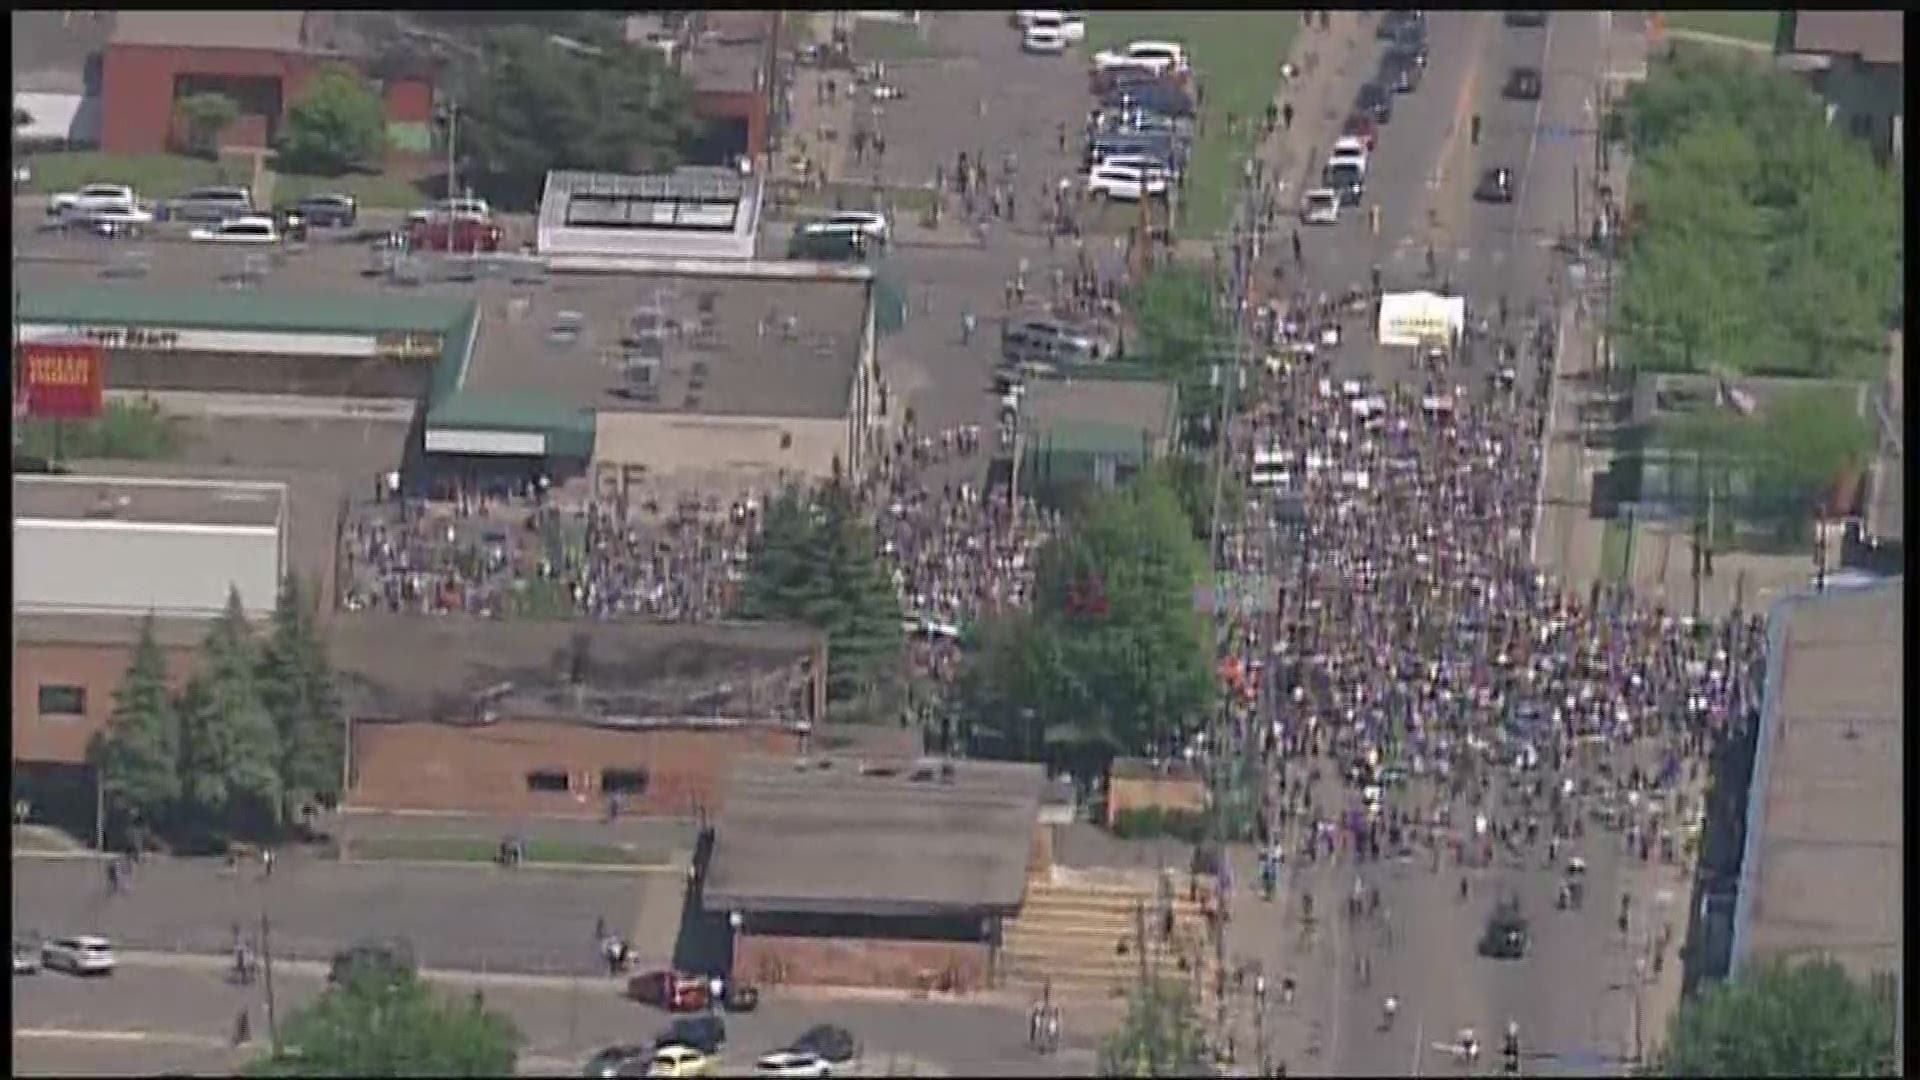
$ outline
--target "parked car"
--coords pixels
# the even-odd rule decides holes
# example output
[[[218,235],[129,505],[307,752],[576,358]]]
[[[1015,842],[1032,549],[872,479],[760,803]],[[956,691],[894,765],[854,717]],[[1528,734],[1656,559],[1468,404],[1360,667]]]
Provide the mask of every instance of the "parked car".
[[[282,238],[281,231],[273,218],[259,215],[250,215],[226,220],[214,226],[192,229],[188,238],[194,242],[243,245],[267,245],[278,244]]]
[[[70,211],[61,220],[61,226],[88,230],[104,237],[114,238],[138,235],[154,222],[154,213],[137,205]]]
[[[849,210],[835,212],[804,227],[814,233],[842,231],[853,231],[861,234],[871,241],[884,245],[890,241],[890,227],[887,218],[881,213],[870,211]]]
[[[843,1027],[831,1024],[820,1024],[809,1028],[796,1038],[788,1049],[795,1051],[813,1053],[834,1065],[843,1065],[854,1060],[858,1056],[860,1048],[852,1033]]]
[[[193,189],[167,204],[167,216],[171,219],[192,223],[215,224],[254,215],[254,205],[250,189],[242,186],[207,186]]]
[[[1355,136],[1342,136],[1335,141],[1329,156],[1329,163],[1351,162],[1365,172],[1368,164],[1368,153],[1364,141]]]
[[[1417,90],[1421,82],[1424,71],[1423,67],[1405,54],[1389,54],[1383,59],[1377,80],[1397,93],[1411,93]]]
[[[115,958],[111,943],[107,938],[96,935],[73,935],[46,942],[41,949],[42,964],[49,970],[60,970],[76,975],[109,975],[115,968]]]
[[[1542,27],[1546,24],[1548,17],[1548,12],[1544,10],[1508,10],[1504,16],[1504,21],[1507,26],[1518,28],[1535,28]]]
[[[583,1069],[583,1076],[590,1078],[611,1078],[641,1074],[653,1058],[653,1049],[645,1046],[632,1044],[607,1046],[589,1058]]]
[[[1330,225],[1337,224],[1339,219],[1340,203],[1339,194],[1328,188],[1316,188],[1305,193],[1301,211],[1302,222],[1311,225]]]
[[[352,228],[357,222],[357,198],[351,195],[338,193],[316,193],[301,199],[294,205],[303,215],[310,226],[317,228]]]
[[[1162,80],[1114,86],[1103,91],[1100,100],[1101,107],[1125,110],[1145,110],[1178,120],[1191,119],[1195,112],[1193,98],[1182,88]]]
[[[1513,201],[1513,180],[1511,170],[1505,167],[1496,167],[1485,170],[1473,194],[1477,201],[1501,204],[1507,204]]]
[[[1380,83],[1370,81],[1362,85],[1356,96],[1355,103],[1355,111],[1369,116],[1382,126],[1391,122],[1392,106],[1391,96]]]
[[[1016,368],[1032,364],[1055,365],[1093,362],[1101,357],[1101,346],[1096,340],[1052,319],[1030,318],[1009,322],[1003,330],[1001,342],[1002,362]]]
[[[1358,206],[1364,197],[1365,189],[1364,172],[1351,162],[1337,164],[1329,163],[1323,169],[1321,177],[1322,186],[1335,191],[1342,206]]]
[[[443,215],[410,222],[407,235],[409,244],[419,250],[465,253],[490,253],[498,251],[503,239],[503,230],[489,219],[463,215]]]
[[[445,216],[467,216],[490,221],[492,217],[490,205],[486,200],[472,197],[440,199],[429,206],[411,211],[408,216],[409,224],[428,221]]]
[[[877,245],[871,244],[862,232],[855,230],[812,231],[802,227],[790,234],[786,256],[791,259],[831,262],[859,262],[865,260]]]
[[[717,1075],[718,1063],[711,1054],[694,1047],[677,1045],[661,1045],[655,1052],[645,1075],[651,1077],[702,1077]]]
[[[1108,200],[1120,202],[1137,202],[1146,197],[1160,197],[1166,194],[1168,183],[1165,173],[1126,166],[1102,164],[1090,171],[1085,180],[1085,189],[1088,195],[1097,200]]]
[[[805,1080],[816,1080],[830,1076],[832,1071],[831,1064],[816,1054],[810,1052],[782,1049],[761,1056],[756,1063],[756,1075],[766,1077],[801,1078]]]
[[[656,1046],[680,1045],[694,1048],[708,1054],[716,1054],[728,1041],[725,1021],[718,1015],[708,1013],[698,1015],[678,1018],[655,1039]]]
[[[1426,20],[1424,12],[1417,10],[1389,10],[1382,15],[1376,30],[1376,36],[1381,39],[1392,38],[1412,28],[1416,28],[1424,34]]]
[[[107,183],[88,184],[74,192],[54,194],[48,200],[48,216],[60,217],[80,213],[115,210],[128,211],[138,208],[138,199],[133,189],[126,185]]]
[[[1125,65],[1147,66],[1161,72],[1181,72],[1188,69],[1189,61],[1183,47],[1177,43],[1160,41],[1138,40],[1130,43],[1122,50],[1102,50],[1094,55],[1093,64],[1095,71],[1102,71],[1110,67]]]
[[[694,1012],[707,1008],[710,998],[709,982],[706,978],[673,969],[660,969],[629,978],[626,989],[627,996],[639,1003],[650,1005],[671,1013]]]
[[[1011,20],[1015,28],[1023,31],[1034,25],[1059,25],[1070,42],[1078,42],[1084,39],[1086,30],[1084,13],[1076,11],[1038,10],[1019,10],[1013,13]]]
[[[1532,101],[1540,98],[1542,91],[1542,80],[1539,70],[1529,67],[1515,67],[1510,70],[1509,75],[1503,90],[1503,96],[1512,100]]]
[[[1063,30],[1057,25],[1045,25],[1035,24],[1028,27],[1022,34],[1022,50],[1028,54],[1053,56],[1062,55],[1067,51],[1068,41]]]
[[[1374,150],[1377,140],[1378,127],[1372,117],[1358,112],[1349,113],[1340,131],[1342,136],[1354,136],[1362,139],[1369,154]]]
[[[1422,69],[1428,67],[1429,55],[1429,47],[1423,35],[1418,37],[1406,37],[1392,41],[1388,46],[1384,54],[1385,58],[1403,62],[1410,62]]]

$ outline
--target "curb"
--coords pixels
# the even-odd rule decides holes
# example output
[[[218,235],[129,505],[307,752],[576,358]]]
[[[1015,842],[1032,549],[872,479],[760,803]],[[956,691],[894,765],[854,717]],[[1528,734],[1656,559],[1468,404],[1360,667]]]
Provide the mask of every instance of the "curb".
[[[337,859],[322,859],[317,861],[344,865],[396,867],[409,869],[450,868],[502,871],[529,871],[549,873],[590,873],[642,875],[647,874],[684,874],[684,867],[671,862],[620,863],[523,862],[512,868],[503,867],[490,860],[452,860],[342,857]]]

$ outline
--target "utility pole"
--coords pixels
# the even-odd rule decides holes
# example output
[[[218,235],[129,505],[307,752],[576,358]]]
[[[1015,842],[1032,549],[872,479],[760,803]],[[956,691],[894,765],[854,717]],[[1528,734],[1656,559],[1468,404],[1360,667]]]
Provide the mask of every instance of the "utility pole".
[[[459,197],[459,188],[457,182],[456,150],[457,140],[457,122],[460,109],[458,101],[450,99],[443,107],[442,112],[446,126],[446,157],[447,163],[446,196],[450,200]]]
[[[262,881],[262,908],[260,916],[261,942],[261,951],[264,968],[266,1007],[270,1044],[276,1057],[280,1049],[277,1022],[277,1017],[269,918],[266,906],[265,892],[266,884]]]
[[[1700,618],[1703,557],[1702,536],[1706,517],[1695,504],[1691,567],[1692,603],[1692,616],[1696,621]],[[1699,489],[1705,482],[1704,458],[1700,451],[1696,451],[1696,498],[1699,498]]]

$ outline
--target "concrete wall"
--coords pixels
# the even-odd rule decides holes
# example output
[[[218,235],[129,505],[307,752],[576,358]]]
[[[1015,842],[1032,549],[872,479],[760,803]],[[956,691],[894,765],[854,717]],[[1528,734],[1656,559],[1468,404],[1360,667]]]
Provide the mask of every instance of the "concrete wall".
[[[596,415],[594,477],[599,490],[618,490],[620,485],[665,486],[668,490],[755,487],[764,492],[778,486],[781,474],[818,479],[829,477],[836,455],[846,462],[850,424],[844,419],[794,419],[767,417],[737,417],[602,411]]]
[[[480,728],[419,721],[398,723],[355,722],[351,735],[352,779],[348,802],[357,809],[548,815],[597,819],[607,812],[604,769],[642,769],[649,777],[645,794],[623,796],[624,813],[675,817],[718,807],[731,763],[741,754],[798,754],[799,737],[775,726],[757,726],[718,731],[685,729],[623,730],[556,721],[505,720]],[[530,770],[554,770],[568,776],[568,791],[533,791],[527,784]]]
[[[1107,826],[1112,829],[1121,811],[1148,807],[1199,813],[1206,808],[1206,787],[1200,780],[1176,778],[1122,778],[1110,779],[1107,803]]]
[[[872,987],[908,990],[945,988],[961,994],[986,989],[990,967],[990,950],[986,943],[779,936],[742,933],[735,936],[732,969],[735,977],[766,987],[788,984]]]
[[[116,693],[133,655],[132,638],[123,644],[22,643],[15,645],[13,671],[12,751],[14,760],[83,764],[90,739],[109,725]],[[84,692],[84,714],[77,716],[58,715],[42,716],[38,708],[40,686],[79,686]],[[187,647],[163,648],[170,683],[177,691],[192,673],[198,661],[197,650]]]

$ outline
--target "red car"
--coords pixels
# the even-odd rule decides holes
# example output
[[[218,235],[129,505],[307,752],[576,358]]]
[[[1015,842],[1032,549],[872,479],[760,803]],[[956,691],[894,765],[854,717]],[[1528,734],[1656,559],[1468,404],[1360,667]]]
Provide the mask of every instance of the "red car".
[[[698,976],[670,969],[661,969],[632,977],[627,983],[627,996],[640,1003],[650,1005],[671,1013],[696,1012],[708,1008],[710,993],[708,980]]]
[[[1377,134],[1377,126],[1372,117],[1357,112],[1348,116],[1341,130],[1341,135],[1359,137],[1365,141],[1369,154],[1374,150]]]
[[[408,242],[411,247],[420,250],[466,253],[491,253],[499,250],[503,237],[502,228],[487,219],[464,215],[450,216],[442,215],[412,223],[408,230]]]

